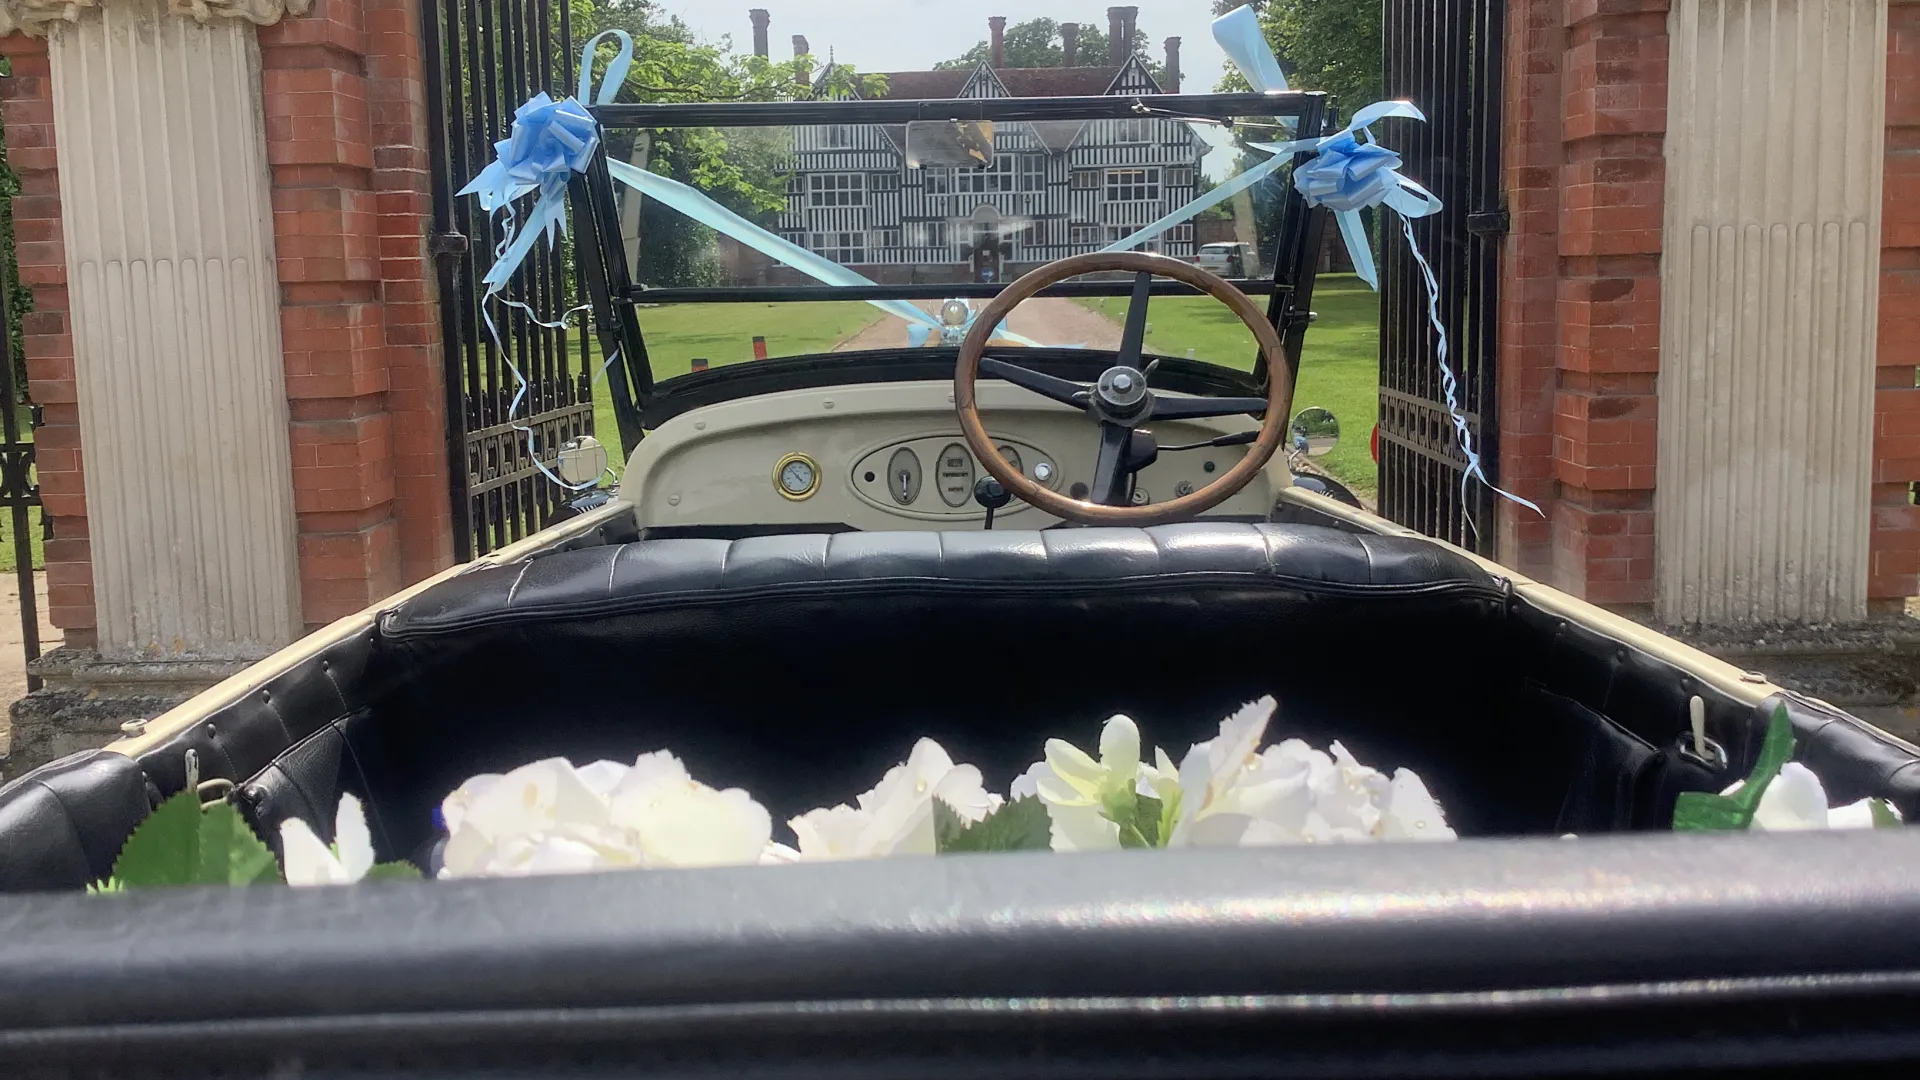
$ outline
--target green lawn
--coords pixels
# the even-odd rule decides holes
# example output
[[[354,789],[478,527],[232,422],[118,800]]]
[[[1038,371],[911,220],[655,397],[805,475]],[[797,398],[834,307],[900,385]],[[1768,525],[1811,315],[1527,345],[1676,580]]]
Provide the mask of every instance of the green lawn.
[[[13,512],[10,508],[0,508],[0,572],[10,573],[15,571],[18,565],[14,548]],[[28,507],[29,523],[29,533],[32,549],[32,563],[35,568],[45,567],[45,559],[41,509],[37,506]]]
[[[863,302],[815,301],[772,304],[679,304],[640,308],[638,315],[656,381],[689,373],[694,358],[704,358],[714,368],[753,359],[754,336],[765,336],[770,357],[823,352],[887,316],[877,308]],[[595,434],[607,447],[616,473],[624,469],[625,459],[609,393],[601,382],[595,389]],[[601,359],[597,340],[590,345],[596,371]]]
[[[1312,306],[1319,316],[1306,335],[1300,376],[1292,411],[1316,405],[1331,409],[1342,421],[1342,438],[1335,450],[1317,464],[1354,489],[1371,496],[1376,490],[1377,470],[1370,453],[1370,435],[1377,413],[1378,361],[1378,296],[1352,275],[1320,275],[1317,280]],[[1256,348],[1251,334],[1228,308],[1208,297],[1159,297],[1150,302],[1148,350],[1172,356],[1187,356],[1248,371]],[[1080,302],[1120,322],[1125,318],[1126,298],[1092,298]]]

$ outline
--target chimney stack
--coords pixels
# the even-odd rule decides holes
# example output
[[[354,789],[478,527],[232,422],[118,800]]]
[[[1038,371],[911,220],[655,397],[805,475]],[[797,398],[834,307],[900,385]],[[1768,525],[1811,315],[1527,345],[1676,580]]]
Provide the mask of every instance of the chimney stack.
[[[1124,33],[1125,19],[1124,8],[1115,6],[1108,9],[1109,23],[1108,37],[1109,51],[1108,66],[1118,66],[1124,63],[1128,49]]]
[[[1120,50],[1120,63],[1123,63],[1134,54],[1134,41],[1137,30],[1137,23],[1138,7],[1129,5],[1121,8],[1124,20],[1124,24]]]
[[[1059,30],[1063,46],[1064,55],[1063,66],[1070,68],[1077,66],[1078,39],[1080,27],[1078,23],[1066,23],[1060,25]]]
[[[1005,16],[994,16],[989,18],[990,38],[989,65],[996,69],[1005,67],[1005,32],[1007,21]]]
[[[795,78],[796,83],[804,89],[811,86],[811,73],[801,61],[801,58],[810,54],[810,48],[807,38],[802,35],[793,35],[791,40],[793,49]]]
[[[749,14],[753,29],[754,56],[766,58],[770,55],[769,38],[770,15],[767,9],[750,9]]]
[[[1181,86],[1180,50],[1182,39],[1177,36],[1165,39],[1165,89],[1168,94],[1179,94]]]

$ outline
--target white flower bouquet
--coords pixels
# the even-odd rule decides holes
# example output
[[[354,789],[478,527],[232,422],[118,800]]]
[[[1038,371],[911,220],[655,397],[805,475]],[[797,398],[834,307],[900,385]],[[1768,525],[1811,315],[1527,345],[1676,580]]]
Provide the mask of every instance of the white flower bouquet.
[[[600,760],[581,767],[557,757],[469,779],[444,798],[436,815],[446,834],[436,876],[450,879],[656,868],[683,868],[1000,851],[1076,852],[1124,849],[1455,840],[1456,834],[1420,776],[1406,768],[1387,774],[1361,763],[1337,741],[1322,752],[1295,738],[1261,748],[1276,702],[1267,696],[1226,717],[1215,736],[1192,746],[1178,763],[1157,747],[1148,761],[1137,724],[1125,715],[1110,718],[1099,735],[1097,756],[1058,738],[1046,741],[1042,758],[1016,779],[1005,797],[987,790],[977,767],[956,763],[936,741],[925,739],[852,803],[814,809],[788,820],[792,843],[776,838],[770,812],[743,789],[714,789],[696,778],[667,750],[643,754],[630,765]],[[378,864],[359,801],[342,794],[330,846],[298,818],[282,823],[280,861],[225,801],[201,806],[191,756],[188,786],[135,830],[99,893],[150,885],[276,882],[305,886],[421,876],[411,863]],[[1785,712],[1775,715],[1753,773],[1723,793],[1680,795],[1673,826],[1679,830],[1815,828],[1900,824],[1899,814],[1881,799],[1830,810],[1816,774],[1790,759],[1795,742]]]

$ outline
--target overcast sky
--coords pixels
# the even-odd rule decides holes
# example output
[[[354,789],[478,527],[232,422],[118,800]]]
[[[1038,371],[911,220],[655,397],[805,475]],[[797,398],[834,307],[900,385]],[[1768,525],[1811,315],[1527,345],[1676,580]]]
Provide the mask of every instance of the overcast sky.
[[[661,5],[709,42],[731,34],[736,51],[750,50],[753,39],[748,9],[762,6],[771,13],[771,53],[777,60],[791,55],[791,36],[805,34],[813,54],[824,58],[829,53],[863,71],[921,70],[960,54],[988,35],[987,18],[1004,14],[1012,24],[1038,17],[1093,24],[1106,32],[1108,2],[1077,0],[661,0]],[[1137,25],[1151,43],[1150,57],[1162,61],[1162,41],[1174,35],[1182,38],[1183,87],[1192,92],[1209,92],[1221,76],[1224,56],[1209,34],[1211,0],[1130,0],[1139,10]],[[1217,176],[1224,170],[1229,154],[1213,153],[1206,162],[1206,171]],[[1199,125],[1203,136],[1216,143],[1225,137],[1216,126]]]

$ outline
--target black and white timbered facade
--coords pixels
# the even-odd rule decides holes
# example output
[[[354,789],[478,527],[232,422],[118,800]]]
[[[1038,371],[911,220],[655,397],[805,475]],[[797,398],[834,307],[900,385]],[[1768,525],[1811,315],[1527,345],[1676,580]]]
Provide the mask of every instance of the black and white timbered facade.
[[[1207,146],[1185,122],[1152,117],[1085,121],[1002,124],[996,128],[994,162],[984,169],[907,168],[905,128],[882,125],[819,125],[794,129],[786,205],[779,229],[788,240],[884,281],[910,276],[938,280],[978,276],[985,253],[997,273],[1002,263],[1031,265],[1093,251],[1125,237],[1196,197],[1196,181]],[[1162,91],[1137,55],[1119,68],[995,69],[984,63],[968,70],[893,73],[887,76],[889,98],[930,98],[1156,94]],[[1196,247],[1190,222],[1173,227],[1143,249],[1190,259]]]

